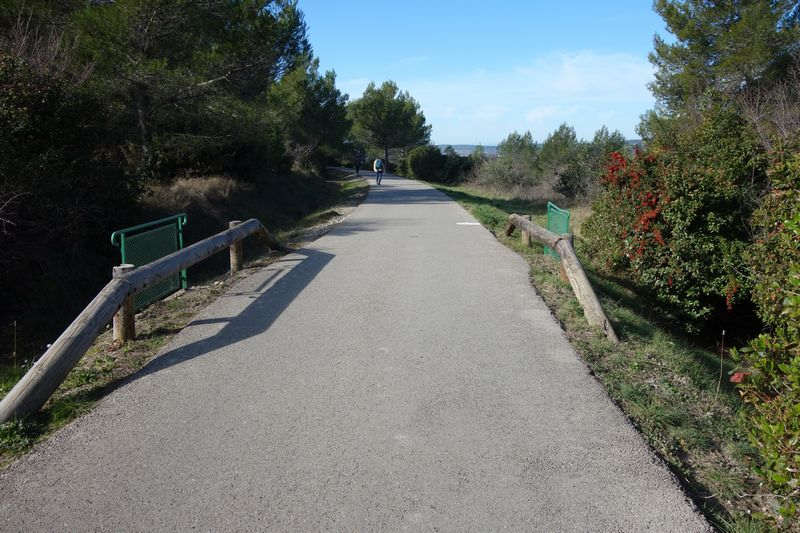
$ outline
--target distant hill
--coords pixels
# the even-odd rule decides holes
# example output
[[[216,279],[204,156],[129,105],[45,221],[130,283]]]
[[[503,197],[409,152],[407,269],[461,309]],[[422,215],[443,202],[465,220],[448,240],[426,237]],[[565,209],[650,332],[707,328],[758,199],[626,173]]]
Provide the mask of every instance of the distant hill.
[[[448,145],[453,147],[453,148],[459,155],[466,156],[470,155],[478,145],[473,145],[463,144],[453,145],[441,144],[436,146],[441,150],[444,151]],[[497,146],[487,146],[483,146],[486,155],[492,157],[497,155]],[[631,149],[636,146],[642,147],[642,143],[641,139],[631,139],[626,141],[626,146]]]
[[[444,151],[447,146],[452,146],[453,148],[459,155],[466,156],[470,155],[478,145],[452,145],[442,144],[437,146],[440,150]],[[497,152],[497,146],[483,146],[485,152],[487,156],[495,156]]]

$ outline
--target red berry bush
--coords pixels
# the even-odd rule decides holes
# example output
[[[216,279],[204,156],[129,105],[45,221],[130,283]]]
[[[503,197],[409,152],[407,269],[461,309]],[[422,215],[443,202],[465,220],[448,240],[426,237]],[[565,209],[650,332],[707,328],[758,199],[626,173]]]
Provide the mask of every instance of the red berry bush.
[[[676,146],[654,148],[646,152],[638,151],[630,158],[618,153],[613,153],[602,181],[602,190],[593,207],[593,215],[585,222],[584,232],[593,261],[602,268],[627,277],[684,313],[692,326],[697,327],[714,316],[715,311],[733,311],[737,304],[748,301],[751,279],[745,254],[751,241],[750,219],[766,182],[766,157],[744,122],[735,114],[720,109],[706,116],[699,126],[676,136]]]

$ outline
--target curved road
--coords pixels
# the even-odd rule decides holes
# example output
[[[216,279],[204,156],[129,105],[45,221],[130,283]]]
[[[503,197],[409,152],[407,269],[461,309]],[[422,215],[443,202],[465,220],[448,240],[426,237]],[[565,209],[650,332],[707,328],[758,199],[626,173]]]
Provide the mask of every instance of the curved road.
[[[348,219],[311,245],[247,277],[195,319],[157,358],[85,416],[60,432],[0,475],[0,531],[234,530],[437,531],[704,531],[708,529],[669,474],[590,375],[529,283],[527,264],[480,226],[458,205],[426,185],[389,176]]]

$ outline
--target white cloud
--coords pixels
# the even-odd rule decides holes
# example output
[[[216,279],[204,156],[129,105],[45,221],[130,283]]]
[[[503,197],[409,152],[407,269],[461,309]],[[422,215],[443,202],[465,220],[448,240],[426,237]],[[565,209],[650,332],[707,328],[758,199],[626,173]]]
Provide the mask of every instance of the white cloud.
[[[554,117],[559,117],[563,120],[577,112],[579,108],[577,106],[567,107],[552,105],[544,105],[540,106],[537,106],[526,113],[525,117],[531,124],[541,124],[547,122],[547,119]]]
[[[450,109],[454,109],[454,116],[463,118],[468,118],[478,120],[495,120],[499,118],[510,111],[510,108],[506,106],[494,104],[482,104],[474,107],[466,112],[466,116],[463,114],[458,115],[458,108],[452,105]]]
[[[520,77],[536,83],[540,91],[556,94],[560,97],[574,97],[592,100],[615,101],[621,97],[650,98],[645,84],[652,79],[653,69],[646,59],[626,54],[601,54],[590,51],[581,51],[572,53],[561,53],[535,59],[531,64],[515,69]]]
[[[523,131],[532,127],[535,138],[540,140],[564,121],[574,126],[580,137],[591,137],[596,129],[605,123],[611,130],[620,129],[626,136],[632,136],[640,114],[654,105],[646,84],[653,79],[653,69],[646,58],[621,53],[605,54],[587,50],[534,57],[527,63],[505,70],[490,70],[480,66],[474,71],[439,79],[419,78],[395,79],[402,90],[407,90],[420,102],[428,120],[434,126],[433,137],[437,143],[495,143],[514,130]],[[361,95],[369,80],[353,79],[339,85],[355,99]]]

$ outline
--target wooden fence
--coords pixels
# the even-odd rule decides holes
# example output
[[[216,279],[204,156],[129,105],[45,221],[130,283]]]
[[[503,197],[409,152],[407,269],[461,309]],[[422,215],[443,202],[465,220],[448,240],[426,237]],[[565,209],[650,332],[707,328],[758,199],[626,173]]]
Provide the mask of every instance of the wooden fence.
[[[132,296],[138,291],[191,266],[226,248],[230,249],[232,273],[240,268],[242,251],[241,242],[244,238],[257,233],[263,234],[272,248],[281,248],[277,242],[257,219],[250,219],[241,223],[233,221],[228,229],[148,264],[135,268],[129,265],[114,268],[114,277],[98,294],[0,402],[0,423],[33,413],[42,407],[95,340],[98,335],[113,318],[115,323],[115,336],[123,341],[134,336]]]
[[[618,338],[599,301],[573,249],[570,235],[558,235],[532,222],[525,217],[513,213],[509,218],[506,234],[510,236],[516,226],[522,231],[522,240],[529,245],[532,238],[554,250],[559,254],[564,272],[573,290],[578,301],[583,308],[587,320],[590,325],[600,327],[611,342],[618,343]]]

